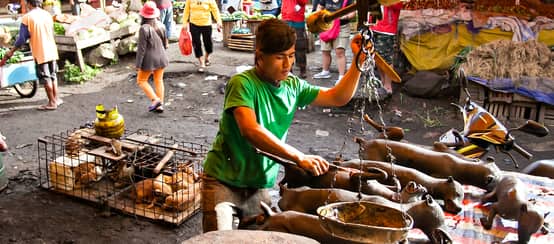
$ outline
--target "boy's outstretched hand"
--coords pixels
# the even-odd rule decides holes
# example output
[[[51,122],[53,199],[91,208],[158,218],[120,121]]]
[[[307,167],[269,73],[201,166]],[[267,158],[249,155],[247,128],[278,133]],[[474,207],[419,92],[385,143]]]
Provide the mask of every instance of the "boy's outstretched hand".
[[[358,53],[362,48],[363,44],[363,40],[361,34],[356,34],[358,35],[355,35],[351,42],[351,48],[354,58],[356,58]],[[362,53],[359,58],[362,60],[365,60],[366,56],[366,54],[364,53]],[[368,43],[366,47],[366,49],[371,49],[371,43]]]
[[[297,164],[298,164],[298,166],[307,171],[311,173],[315,176],[318,176],[323,174],[327,172],[329,168],[329,164],[325,159],[320,156],[314,155],[304,155]]]

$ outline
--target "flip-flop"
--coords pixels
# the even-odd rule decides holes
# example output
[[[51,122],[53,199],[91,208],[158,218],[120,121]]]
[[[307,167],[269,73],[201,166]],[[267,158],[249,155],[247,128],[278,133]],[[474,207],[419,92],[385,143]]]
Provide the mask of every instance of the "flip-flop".
[[[161,101],[157,100],[159,101],[157,101],[153,104],[149,106],[148,105],[148,110],[149,112],[153,112],[162,105]]]
[[[41,105],[37,107],[37,110],[45,111],[52,110],[56,110],[57,108],[58,107],[54,107],[46,105]]]

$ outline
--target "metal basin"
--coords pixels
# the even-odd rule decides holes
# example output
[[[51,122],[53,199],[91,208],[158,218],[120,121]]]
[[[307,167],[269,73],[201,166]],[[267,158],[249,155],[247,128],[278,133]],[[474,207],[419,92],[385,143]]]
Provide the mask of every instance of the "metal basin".
[[[361,201],[359,202],[342,202],[329,204],[318,208],[317,211],[323,228],[331,234],[338,237],[351,241],[367,243],[397,243],[402,240],[406,239],[409,231],[413,226],[413,219],[407,214],[396,209],[375,203]]]

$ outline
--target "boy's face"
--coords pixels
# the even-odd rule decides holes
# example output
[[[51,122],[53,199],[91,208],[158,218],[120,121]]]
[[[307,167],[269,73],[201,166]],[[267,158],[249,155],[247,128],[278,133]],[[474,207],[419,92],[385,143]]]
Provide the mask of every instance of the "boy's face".
[[[272,81],[280,81],[286,79],[295,61],[295,46],[293,45],[292,47],[285,51],[273,54],[263,54],[259,55],[258,66],[266,78]]]

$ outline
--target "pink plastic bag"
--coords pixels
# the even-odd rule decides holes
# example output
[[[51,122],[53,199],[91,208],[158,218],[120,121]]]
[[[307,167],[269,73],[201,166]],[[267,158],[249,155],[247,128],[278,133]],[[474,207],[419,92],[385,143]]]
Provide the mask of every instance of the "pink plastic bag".
[[[332,28],[319,34],[320,39],[325,42],[329,42],[336,39],[338,37],[340,30],[340,21],[339,19],[335,19],[333,22],[333,24]]]

